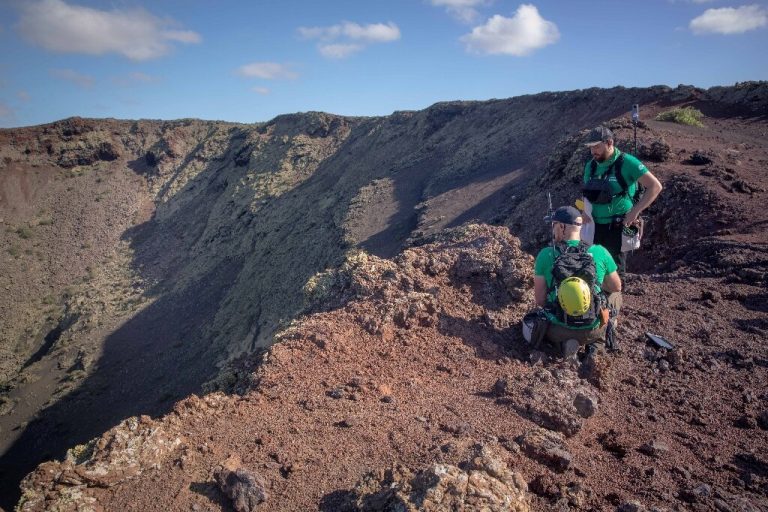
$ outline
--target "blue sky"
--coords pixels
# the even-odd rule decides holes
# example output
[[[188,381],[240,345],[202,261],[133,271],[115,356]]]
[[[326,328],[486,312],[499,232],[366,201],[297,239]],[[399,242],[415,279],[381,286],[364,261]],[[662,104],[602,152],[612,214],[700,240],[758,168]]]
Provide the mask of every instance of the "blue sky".
[[[279,114],[315,110],[347,115],[387,115],[394,111],[422,109],[438,101],[501,98],[546,91],[599,87],[691,84],[702,87],[768,79],[768,6],[763,2],[716,0],[535,0],[529,3],[501,0],[155,0],[0,0],[0,127],[40,124],[71,116],[168,119],[189,117],[244,122],[264,122]]]

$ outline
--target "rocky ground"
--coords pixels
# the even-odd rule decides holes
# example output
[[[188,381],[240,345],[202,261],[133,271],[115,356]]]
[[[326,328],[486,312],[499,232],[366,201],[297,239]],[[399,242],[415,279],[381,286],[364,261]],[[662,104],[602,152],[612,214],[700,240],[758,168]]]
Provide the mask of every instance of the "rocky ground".
[[[495,102],[439,104],[428,110],[376,119],[352,119],[320,114],[282,117],[260,126],[184,121],[169,123],[72,120],[40,129],[4,133],[1,216],[8,229],[0,236],[9,263],[0,277],[9,293],[0,300],[5,380],[0,427],[3,507],[12,507],[15,483],[40,461],[63,457],[64,449],[83,442],[61,462],[45,463],[24,481],[23,508],[33,510],[81,506],[107,510],[134,509],[396,510],[422,508],[515,510],[685,508],[735,511],[765,508],[766,446],[766,307],[765,166],[768,162],[765,84],[706,90],[687,88],[550,93]],[[633,101],[642,101],[645,120],[638,129],[639,154],[666,187],[652,210],[644,250],[631,257],[619,353],[608,355],[594,369],[554,360],[532,365],[514,325],[530,305],[531,256],[546,240],[546,190],[558,205],[573,202],[586,154],[579,129],[609,118],[624,150],[632,147],[632,126],[620,113]],[[694,105],[706,114],[702,128],[649,120],[674,105]],[[650,330],[673,341],[674,351],[654,350],[643,334]],[[561,138],[540,132],[542,115]],[[258,357],[277,330],[281,343]],[[475,220],[503,225],[452,228]]]
[[[322,276],[309,293],[332,311],[316,313],[286,330],[235,395],[214,394],[185,399],[161,420],[128,420],[88,446],[78,448],[62,463],[46,463],[25,479],[21,511],[90,504],[108,510],[210,510],[235,506],[236,510],[444,510],[490,510],[617,509],[761,510],[768,506],[768,406],[765,388],[768,355],[762,335],[746,332],[743,324],[766,316],[753,308],[756,286],[713,279],[693,280],[684,274],[632,277],[621,335],[621,351],[602,357],[594,368],[553,359],[532,366],[516,324],[530,305],[531,259],[504,227],[470,226],[445,233],[436,242],[406,251],[392,261],[357,253],[337,271]],[[648,328],[676,343],[672,352],[653,347],[643,335]]]

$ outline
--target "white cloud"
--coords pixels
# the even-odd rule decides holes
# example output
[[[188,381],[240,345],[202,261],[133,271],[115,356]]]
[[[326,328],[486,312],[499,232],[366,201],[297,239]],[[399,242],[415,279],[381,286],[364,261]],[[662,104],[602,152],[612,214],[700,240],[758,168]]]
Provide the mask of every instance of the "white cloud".
[[[358,44],[351,43],[347,44],[322,44],[318,46],[320,52],[324,57],[338,59],[345,58],[361,50],[363,46]]]
[[[464,43],[468,51],[478,53],[523,56],[530,54],[535,50],[554,43],[559,39],[560,35],[556,24],[541,17],[536,6],[529,4],[522,4],[511,19],[498,15],[494,15],[483,25],[473,28],[472,32],[461,37],[460,41]]]
[[[475,8],[490,3],[486,0],[430,0],[431,5],[439,7],[443,7],[458,20],[467,23],[473,23],[479,18],[480,14]]]
[[[84,88],[89,88],[93,86],[95,81],[92,77],[77,72],[71,69],[51,69],[50,73],[53,77],[73,83],[78,86]]]
[[[355,23],[344,23],[342,33],[350,39],[373,43],[390,42],[400,39],[401,34],[399,29],[393,22],[386,24],[379,23],[362,26]]]
[[[30,100],[31,98],[30,94],[25,90],[20,90],[17,92],[17,96],[19,100],[25,102]]]
[[[279,79],[295,79],[299,75],[291,69],[289,65],[271,62],[255,62],[238,67],[237,73],[241,76],[249,78],[258,78],[270,80]]]
[[[271,92],[269,88],[263,87],[254,87],[253,86],[252,91],[257,93],[261,95],[267,95]]]
[[[22,4],[20,20],[17,27],[25,39],[32,43],[52,51],[63,53],[77,53],[93,55],[116,53],[136,61],[156,58],[168,54],[171,50],[170,42],[197,43],[201,41],[200,35],[194,32],[171,29],[172,21],[165,19],[160,19],[143,9],[117,10],[108,11],[68,4],[62,0],[40,0]]]
[[[727,35],[738,34],[763,27],[768,25],[768,10],[758,5],[749,5],[735,8],[730,7],[709,9],[689,22],[689,28],[696,34],[722,34]]]
[[[362,25],[351,22],[342,22],[344,23],[326,27],[299,27],[298,31],[301,36],[307,39],[319,39],[325,41],[330,41],[342,38],[347,38],[352,40],[370,43],[397,41],[401,36],[399,28],[392,22],[385,24],[381,23]]]
[[[316,39],[322,42],[317,46],[322,55],[329,58],[344,58],[363,49],[370,44],[391,42],[400,39],[401,35],[399,28],[393,22],[362,25],[351,22],[344,22],[339,24],[325,27],[299,27],[298,32],[304,39]]]

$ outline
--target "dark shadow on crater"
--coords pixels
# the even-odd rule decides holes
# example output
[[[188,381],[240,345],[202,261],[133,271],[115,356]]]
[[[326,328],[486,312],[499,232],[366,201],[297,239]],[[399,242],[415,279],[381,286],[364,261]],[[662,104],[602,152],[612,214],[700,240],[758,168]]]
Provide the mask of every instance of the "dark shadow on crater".
[[[440,313],[438,323],[438,331],[445,336],[454,336],[460,338],[464,344],[472,348],[476,357],[488,360],[498,360],[504,358],[510,358],[527,363],[529,352],[522,335],[519,323],[515,323],[506,328],[498,330],[475,319],[476,320],[467,320]]]
[[[19,496],[18,481],[44,460],[63,458],[67,448],[86,442],[114,426],[126,417],[143,414],[157,416],[166,413],[176,401],[193,393],[199,393],[201,384],[213,376],[216,370],[214,363],[220,356],[201,343],[198,335],[215,313],[227,284],[235,278],[243,262],[225,261],[180,294],[164,296],[132,318],[106,339],[103,354],[95,364],[96,368],[75,391],[39,413],[38,419],[29,424],[22,435],[0,459],[2,507],[11,510]]]

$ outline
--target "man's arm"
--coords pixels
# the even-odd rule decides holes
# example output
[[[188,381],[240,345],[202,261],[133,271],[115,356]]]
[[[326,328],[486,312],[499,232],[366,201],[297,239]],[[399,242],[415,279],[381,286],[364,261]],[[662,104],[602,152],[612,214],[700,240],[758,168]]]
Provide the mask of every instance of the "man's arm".
[[[534,293],[536,305],[540,307],[544,307],[546,302],[546,282],[544,276],[534,275]]]
[[[602,289],[610,293],[616,292],[620,292],[622,289],[622,285],[620,277],[617,271],[614,271],[609,274],[605,276],[601,285]]]
[[[646,190],[640,200],[625,216],[623,225],[628,226],[634,223],[642,212],[650,206],[655,200],[663,188],[661,184],[655,176],[652,173],[648,172],[642,175],[638,178],[638,182],[646,188]]]

